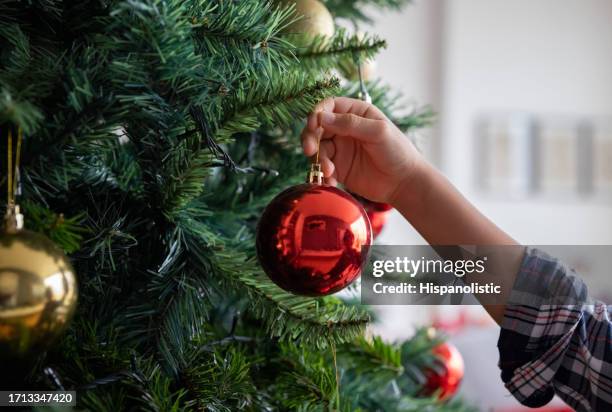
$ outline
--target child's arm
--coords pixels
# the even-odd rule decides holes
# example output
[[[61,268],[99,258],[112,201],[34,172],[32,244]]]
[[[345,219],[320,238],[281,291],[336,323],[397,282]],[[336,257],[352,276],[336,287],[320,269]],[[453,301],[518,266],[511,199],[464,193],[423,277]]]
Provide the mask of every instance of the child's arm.
[[[397,127],[374,106],[359,100],[341,97],[323,101],[309,117],[302,135],[303,147],[306,155],[311,156],[316,153],[318,135],[322,135],[320,157],[325,178],[330,184],[343,183],[349,190],[372,200],[389,203],[399,211],[431,245],[517,245],[515,241],[478,211],[468,200],[464,198],[442,174],[429,164]],[[508,253],[504,258],[504,267],[514,275],[518,270],[522,257],[519,248],[514,248],[518,253]],[[498,324],[502,322],[505,305],[485,306],[485,308]],[[513,279],[507,279],[508,284],[512,285]]]

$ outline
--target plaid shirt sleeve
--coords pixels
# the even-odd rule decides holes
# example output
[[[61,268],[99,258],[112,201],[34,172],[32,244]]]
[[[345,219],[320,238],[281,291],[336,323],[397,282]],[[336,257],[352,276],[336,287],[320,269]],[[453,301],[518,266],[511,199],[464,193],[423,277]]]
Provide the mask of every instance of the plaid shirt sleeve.
[[[502,378],[507,388],[516,399],[526,406],[537,407],[547,404],[556,394],[577,411],[612,411],[612,327],[609,307],[601,302],[590,301],[586,286],[574,272],[555,259],[536,249],[527,248],[525,255],[506,308],[498,345],[500,356],[499,364]]]

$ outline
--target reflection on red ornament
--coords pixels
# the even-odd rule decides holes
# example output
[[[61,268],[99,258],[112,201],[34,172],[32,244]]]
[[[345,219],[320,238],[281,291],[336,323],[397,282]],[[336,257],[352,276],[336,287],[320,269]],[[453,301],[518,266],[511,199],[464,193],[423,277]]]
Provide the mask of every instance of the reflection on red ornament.
[[[462,356],[456,347],[446,342],[435,347],[432,351],[438,358],[437,364],[425,371],[427,381],[421,393],[422,396],[430,396],[437,392],[438,400],[445,400],[451,397],[457,392],[464,374],[464,364]]]
[[[366,211],[372,227],[372,231],[374,239],[380,234],[386,223],[393,207],[387,203],[375,202],[367,199],[361,196],[353,194],[353,195],[363,206]]]
[[[259,261],[267,275],[280,287],[295,294],[311,296],[321,296],[339,291],[355,280],[359,275],[367,257],[368,247],[372,240],[372,230],[365,210],[350,194],[331,186],[307,183],[292,187],[279,194],[265,209],[258,224],[256,245]]]

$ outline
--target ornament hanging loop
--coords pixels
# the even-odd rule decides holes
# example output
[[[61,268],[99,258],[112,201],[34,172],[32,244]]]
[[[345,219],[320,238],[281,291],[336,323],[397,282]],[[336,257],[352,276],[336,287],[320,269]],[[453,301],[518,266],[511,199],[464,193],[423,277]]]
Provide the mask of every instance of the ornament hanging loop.
[[[21,127],[18,129],[17,138],[17,143],[15,157],[15,164],[13,167],[13,136],[12,131],[9,127],[8,133],[7,152],[7,163],[8,167],[7,174],[7,204],[5,218],[5,230],[9,233],[15,233],[23,229],[23,225],[24,221],[23,216],[20,212],[20,208],[16,201],[16,197],[19,192],[20,186],[20,169],[21,149],[23,138]]]
[[[372,103],[372,99],[367,90],[364,79],[363,79],[361,59],[358,55],[354,55],[354,60],[357,67],[358,76],[359,82],[359,91],[357,96],[359,99],[368,103]]]

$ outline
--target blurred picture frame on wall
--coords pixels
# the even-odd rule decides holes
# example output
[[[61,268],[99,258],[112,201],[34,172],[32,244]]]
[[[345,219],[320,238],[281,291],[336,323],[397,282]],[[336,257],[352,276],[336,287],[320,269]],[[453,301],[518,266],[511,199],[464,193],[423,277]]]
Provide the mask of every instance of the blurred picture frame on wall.
[[[474,168],[476,182],[479,189],[484,192],[495,196],[508,197],[522,197],[534,192],[537,180],[536,171],[533,167],[533,161],[531,157],[534,151],[534,120],[530,115],[519,113],[510,115],[498,114],[481,116],[476,123],[475,155],[478,161]]]
[[[607,195],[612,199],[612,119],[600,121],[594,126],[593,141],[593,188],[595,192]]]
[[[477,162],[474,168],[476,186],[481,193],[503,199],[531,197],[564,202],[581,200],[612,201],[612,119],[587,118],[579,116],[555,115],[540,115],[525,113],[483,114],[476,121],[474,146]]]
[[[537,161],[535,165],[539,170],[539,176],[540,180],[537,186],[543,195],[572,195],[579,189],[579,169],[584,166],[580,161],[580,151],[579,146],[581,142],[576,122],[572,119],[554,118],[544,118],[537,121],[537,133],[534,138],[539,146]]]

